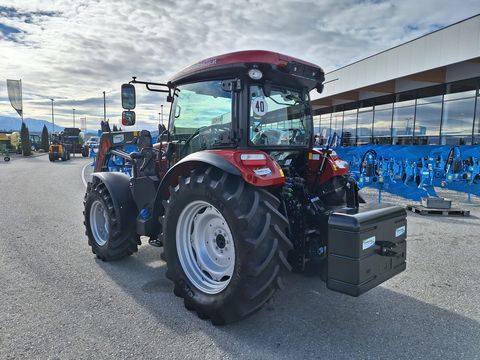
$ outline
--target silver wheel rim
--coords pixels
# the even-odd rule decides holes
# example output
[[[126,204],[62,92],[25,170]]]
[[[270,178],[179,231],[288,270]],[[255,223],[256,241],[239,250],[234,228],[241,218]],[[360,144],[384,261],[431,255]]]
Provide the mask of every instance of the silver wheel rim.
[[[104,246],[108,240],[109,234],[109,228],[108,213],[103,204],[100,200],[95,200],[92,204],[90,210],[90,225],[93,236],[96,242],[100,246]]]
[[[224,290],[230,282],[234,271],[235,259],[235,250],[232,233],[224,217],[213,205],[203,201],[195,201],[190,203],[184,208],[179,217],[176,229],[176,244],[178,256],[182,267],[187,277],[197,289],[208,294],[217,294]]]

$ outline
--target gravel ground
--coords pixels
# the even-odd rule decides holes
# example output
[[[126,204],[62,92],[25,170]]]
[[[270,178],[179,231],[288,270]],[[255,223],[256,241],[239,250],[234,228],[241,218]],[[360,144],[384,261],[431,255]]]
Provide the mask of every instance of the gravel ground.
[[[2,203],[0,210],[0,358],[59,359],[178,358],[239,359],[280,359],[303,358],[350,359],[369,358],[480,359],[480,206],[480,199],[474,198],[471,204],[464,204],[467,195],[438,190],[443,194],[471,210],[471,217],[427,217],[408,213],[408,265],[406,271],[357,299],[329,291],[319,279],[291,274],[286,280],[286,289],[277,293],[273,302],[253,316],[233,325],[216,327],[185,310],[181,301],[172,294],[172,284],[165,279],[165,264],[160,258],[161,250],[144,244],[134,256],[117,262],[106,263],[96,260],[88,248],[82,222],[84,185],[81,179],[82,169],[88,160],[79,158],[66,162],[49,163],[46,156],[25,159],[15,159],[7,164],[0,162],[0,192]],[[376,200],[375,190],[361,190],[367,199]],[[400,198],[384,194],[383,199],[405,204]]]

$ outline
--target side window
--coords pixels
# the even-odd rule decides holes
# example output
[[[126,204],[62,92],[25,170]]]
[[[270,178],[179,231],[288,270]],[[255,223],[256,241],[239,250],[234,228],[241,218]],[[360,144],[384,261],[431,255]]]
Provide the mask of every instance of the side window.
[[[172,140],[176,142],[181,149],[181,157],[193,152],[213,148],[220,144],[230,137],[232,126],[232,93],[228,91],[223,90],[222,81],[211,81],[188,84],[177,88],[173,109],[171,113],[169,129],[172,136]]]

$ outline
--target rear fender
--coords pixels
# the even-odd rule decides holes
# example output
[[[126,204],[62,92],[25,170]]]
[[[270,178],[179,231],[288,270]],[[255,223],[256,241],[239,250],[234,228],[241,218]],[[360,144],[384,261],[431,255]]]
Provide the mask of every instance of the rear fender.
[[[233,175],[240,176],[248,183],[254,186],[262,187],[266,187],[278,185],[283,185],[285,181],[283,173],[279,165],[267,154],[261,151],[245,150],[235,150],[206,150],[193,153],[187,156],[170,168],[162,179],[157,197],[162,196],[168,198],[168,188],[176,186],[178,182],[178,177],[184,174],[188,174],[191,170],[200,166],[211,165]],[[264,156],[262,160],[245,161],[241,158],[242,154],[260,154]]]
[[[190,171],[196,168],[210,166],[216,167],[227,173],[237,176],[241,176],[246,182],[254,186],[260,186],[264,187],[271,186],[282,186],[285,182],[284,175],[279,165],[271,159],[269,155],[260,151],[244,150],[206,150],[193,153],[187,156],[170,168],[162,179],[155,198],[153,215],[154,219],[160,219],[164,212],[162,201],[169,199],[169,187],[175,187],[178,183],[178,178],[183,175],[188,175]],[[256,163],[246,163],[241,159],[241,155],[246,153],[257,154],[264,154],[264,160]],[[262,169],[261,175],[255,173]]]
[[[130,177],[125,174],[117,172],[98,172],[93,174],[92,182],[95,184],[99,182],[104,183],[111,197],[115,211],[115,213],[120,215],[119,224],[121,229],[135,228],[135,220],[138,214],[138,210],[133,198],[130,188]]]

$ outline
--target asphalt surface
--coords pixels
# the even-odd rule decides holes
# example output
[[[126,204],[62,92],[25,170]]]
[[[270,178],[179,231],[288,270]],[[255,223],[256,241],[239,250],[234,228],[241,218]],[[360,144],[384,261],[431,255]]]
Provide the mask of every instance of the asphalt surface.
[[[410,213],[408,220],[408,266],[405,272],[358,298],[353,298],[327,290],[324,283],[317,278],[291,275],[286,279],[286,289],[277,293],[272,303],[244,321],[224,327],[215,327],[185,309],[182,302],[172,294],[172,285],[165,277],[165,263],[159,258],[162,250],[144,244],[134,256],[117,262],[105,263],[96,259],[87,245],[82,218],[84,187],[81,177],[82,169],[88,160],[79,158],[66,162],[50,163],[46,156],[25,159],[14,159],[8,164],[0,162],[0,359],[28,358],[41,359],[206,358],[287,359],[320,358],[328,359],[403,358],[480,359],[480,199],[474,198],[475,205],[468,205],[473,215],[468,218],[424,217]],[[375,194],[367,191],[366,197],[374,198]]]

